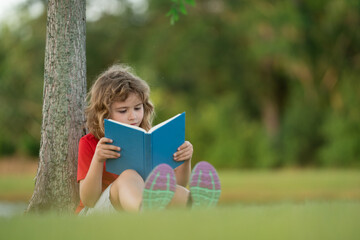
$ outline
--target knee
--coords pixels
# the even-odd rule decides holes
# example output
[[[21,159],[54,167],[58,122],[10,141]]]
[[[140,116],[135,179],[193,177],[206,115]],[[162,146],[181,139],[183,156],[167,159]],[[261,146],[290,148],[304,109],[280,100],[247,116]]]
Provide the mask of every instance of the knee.
[[[129,184],[135,181],[137,182],[138,181],[142,180],[141,176],[135,171],[130,169],[123,171],[113,183],[110,189],[110,198],[116,209],[121,209],[120,206],[121,206],[120,201],[119,194],[128,188]]]
[[[128,170],[123,171],[119,176],[117,179],[117,180],[120,179],[126,179],[137,178],[141,176],[136,172],[137,171],[130,169],[126,169]]]
[[[123,182],[125,184],[130,182],[137,181],[135,182],[143,181],[140,175],[135,170],[129,169],[124,171],[123,171],[114,182],[114,185],[120,186]]]
[[[140,175],[140,174],[135,171],[131,169],[130,169],[123,171],[113,183],[114,189],[118,192],[122,191],[120,190],[122,189],[126,189],[131,186],[138,185],[143,185],[144,183],[144,181]]]

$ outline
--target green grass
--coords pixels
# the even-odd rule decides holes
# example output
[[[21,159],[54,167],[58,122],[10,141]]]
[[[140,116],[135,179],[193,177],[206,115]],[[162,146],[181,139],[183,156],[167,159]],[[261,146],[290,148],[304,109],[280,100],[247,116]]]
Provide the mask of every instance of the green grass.
[[[259,205],[244,205],[222,206],[215,209],[190,211],[191,210],[171,210],[160,212],[149,212],[138,214],[119,213],[115,215],[83,217],[47,215],[39,216],[19,216],[8,219],[0,219],[0,230],[2,239],[88,239],[151,239],[249,239],[253,240],[262,239],[288,239],[295,240],[324,239],[329,240],[334,239],[358,239],[360,232],[359,224],[360,220],[360,202],[333,201],[335,202],[309,202],[300,204],[286,203]]]
[[[219,173],[222,184],[223,191],[220,199],[222,203],[238,202],[257,203],[282,201],[286,200],[293,201],[316,200],[360,200],[360,170],[332,170],[326,169],[316,170],[312,169],[310,170],[287,170],[271,171],[267,170],[259,171],[220,171]]]
[[[161,212],[147,212],[140,214],[130,214],[122,212],[116,215],[83,217],[69,216],[59,216],[54,214],[5,217],[0,218],[0,239],[100,239],[105,238],[128,239],[246,239],[254,240],[261,239],[307,239],[358,239],[360,235],[360,170],[292,170],[270,171],[219,171],[222,187],[222,194],[219,205],[216,209],[192,211],[188,210],[169,210]],[[34,183],[32,175],[1,175],[0,180],[0,200],[22,197],[26,202],[32,194]]]
[[[263,170],[245,171],[225,170],[219,171],[222,187],[222,194],[220,200],[220,204],[249,203],[263,203],[283,201],[325,200],[360,200],[360,170],[281,170],[277,171]],[[32,194],[34,187],[34,180],[35,174],[25,174],[21,175],[7,174],[0,175],[0,200],[13,201],[21,201],[25,202],[29,200]]]
[[[0,176],[0,200],[15,201],[27,201],[31,196],[33,192],[34,186],[34,178],[35,176],[29,174],[26,174],[22,175],[4,175]]]

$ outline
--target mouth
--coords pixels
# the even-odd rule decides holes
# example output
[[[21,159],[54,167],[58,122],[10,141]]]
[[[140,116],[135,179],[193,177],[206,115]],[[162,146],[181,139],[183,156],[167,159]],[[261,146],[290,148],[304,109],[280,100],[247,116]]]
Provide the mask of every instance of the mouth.
[[[131,123],[133,124],[129,124],[135,126],[138,124],[136,123]]]

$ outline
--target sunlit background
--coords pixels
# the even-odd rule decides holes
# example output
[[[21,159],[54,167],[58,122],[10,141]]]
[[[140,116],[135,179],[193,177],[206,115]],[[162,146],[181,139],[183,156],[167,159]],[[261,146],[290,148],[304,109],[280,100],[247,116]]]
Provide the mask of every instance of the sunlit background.
[[[193,165],[201,160],[209,161],[218,169],[222,186],[219,207],[212,211],[187,213],[167,211],[158,214],[137,216],[122,214],[109,220],[49,217],[21,217],[33,192],[38,159],[41,129],[44,63],[46,34],[46,0],[0,0],[0,233],[8,239],[40,239],[38,233],[54,239],[69,239],[74,236],[116,236],[121,225],[121,233],[148,239],[154,236],[159,239],[159,232],[179,238],[235,239],[268,239],[270,235],[275,239],[357,239],[360,233],[358,226],[360,211],[360,83],[360,1],[356,0],[196,0],[196,6],[186,5],[187,15],[182,15],[173,26],[167,14],[173,5],[172,0],[87,0],[86,58],[87,62],[87,83],[89,88],[99,73],[114,63],[125,63],[133,67],[138,75],[151,85],[151,98],[156,107],[155,124],[182,112],[186,111],[186,137],[194,146]],[[190,229],[182,234],[173,234],[177,229]]]
[[[180,112],[187,111],[187,137],[195,147],[194,162],[206,160],[221,168],[333,167],[358,167],[360,152],[360,85],[358,80],[360,71],[360,32],[358,28],[360,21],[360,3],[356,1],[261,1],[198,0],[195,7],[187,6],[188,15],[184,16],[172,27],[166,14],[171,7],[171,0],[150,1],[146,0],[87,1],[87,70],[88,88],[102,70],[116,62],[126,63],[133,67],[138,75],[149,82],[157,112],[156,124]],[[0,126],[0,156],[37,156],[39,151],[45,43],[46,35],[46,1],[34,0],[1,1],[0,44]]]

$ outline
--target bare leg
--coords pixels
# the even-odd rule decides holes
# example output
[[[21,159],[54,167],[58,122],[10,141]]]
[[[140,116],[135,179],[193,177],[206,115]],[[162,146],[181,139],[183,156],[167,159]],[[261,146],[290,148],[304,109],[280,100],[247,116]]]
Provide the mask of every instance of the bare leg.
[[[139,212],[142,200],[145,183],[141,177],[136,171],[132,170],[126,170],[112,183],[110,190],[110,199],[113,206],[118,210],[124,210],[130,212]],[[189,195],[189,190],[182,186],[176,185],[175,193],[168,207],[186,207]]]
[[[168,207],[186,207],[189,196],[190,191],[186,188],[182,186],[178,185],[176,185],[176,188],[174,196],[171,201]]]
[[[136,171],[132,170],[125,170],[113,183],[110,190],[110,198],[111,202],[116,209],[119,210],[123,209],[123,210],[131,212],[138,212],[140,208],[144,186],[144,182],[140,175]]]

